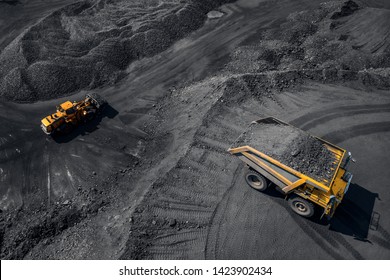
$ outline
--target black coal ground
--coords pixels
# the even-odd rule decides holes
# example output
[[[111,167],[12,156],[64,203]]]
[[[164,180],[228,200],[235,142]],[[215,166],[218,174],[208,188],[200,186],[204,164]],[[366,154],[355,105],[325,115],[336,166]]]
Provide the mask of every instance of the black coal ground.
[[[251,124],[248,129],[238,138],[235,145],[240,146],[248,145],[292,168],[321,182],[325,180],[329,181],[333,177],[335,168],[335,159],[332,154],[320,140],[297,128],[282,124],[269,124],[260,122]]]
[[[283,19],[293,12],[315,9],[321,1],[299,1],[281,0],[282,5],[266,5],[246,11],[234,4],[219,21],[211,23],[157,57],[136,61],[129,79],[120,87],[99,90],[119,115],[103,118],[96,128],[73,136],[65,142],[57,143],[43,137],[38,125],[42,114],[50,113],[62,99],[23,105],[9,102],[0,103],[1,130],[0,161],[1,190],[3,211],[0,216],[6,222],[0,225],[2,239],[1,258],[59,259],[136,258],[174,259],[231,258],[281,259],[302,258],[389,258],[389,212],[386,173],[390,164],[385,152],[390,136],[388,91],[379,91],[354,82],[360,90],[350,89],[349,77],[330,81],[321,69],[313,69],[323,77],[315,83],[305,80],[304,89],[273,94],[272,88],[286,85],[279,73],[271,79],[266,75],[262,75],[270,91],[265,91],[260,79],[240,78],[229,96],[218,99],[222,82],[212,78],[210,88],[201,83],[189,92],[172,90],[171,86],[184,86],[208,77],[213,66],[253,32],[267,28],[277,19]],[[381,201],[375,202],[375,210],[382,215],[379,231],[370,230],[368,237],[371,243],[358,241],[342,232],[333,232],[326,227],[289,213],[283,205],[284,200],[256,193],[245,185],[241,171],[242,163],[225,151],[249,123],[265,115],[272,115],[305,129],[352,151],[359,159],[353,182],[370,191],[381,194]],[[360,226],[362,217],[370,217],[371,212],[364,208],[365,203],[356,205],[346,203],[349,213],[339,212],[346,221],[342,226],[349,227],[351,222]],[[365,8],[345,18],[361,19],[362,23],[356,32],[361,33],[365,20],[360,11],[378,12]],[[135,168],[128,162],[130,153],[141,159]],[[287,65],[290,56],[282,52],[283,60],[280,65]],[[17,70],[9,77],[18,80]],[[70,98],[79,99],[85,93],[80,93]],[[163,115],[164,110],[170,112],[171,118]],[[12,207],[17,208],[18,216],[11,211]],[[194,142],[191,134],[197,131]],[[291,235],[298,241],[291,243]],[[300,56],[300,51],[290,57]],[[385,74],[382,79],[388,84]]]

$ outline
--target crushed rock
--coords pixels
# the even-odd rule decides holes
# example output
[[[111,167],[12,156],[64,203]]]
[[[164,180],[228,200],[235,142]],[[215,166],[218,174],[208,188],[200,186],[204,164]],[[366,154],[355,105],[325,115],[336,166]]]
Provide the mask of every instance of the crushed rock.
[[[0,99],[21,102],[31,102],[61,97],[82,89],[90,89],[108,85],[113,85],[126,76],[126,68],[132,62],[141,58],[153,56],[168,48],[175,41],[202,26],[206,18],[206,14],[214,8],[232,0],[221,0],[161,1],[157,6],[156,1],[144,1],[140,3],[124,0],[113,1],[99,0],[86,0],[69,5],[54,12],[29,28],[6,47],[0,55]]]
[[[335,159],[332,153],[326,147],[323,143],[316,138],[301,130],[292,126],[281,124],[255,123],[250,125],[248,129],[238,138],[235,147],[248,145],[265,154],[298,171],[319,181],[327,180],[331,180],[334,173],[333,169],[336,167],[334,163]]]

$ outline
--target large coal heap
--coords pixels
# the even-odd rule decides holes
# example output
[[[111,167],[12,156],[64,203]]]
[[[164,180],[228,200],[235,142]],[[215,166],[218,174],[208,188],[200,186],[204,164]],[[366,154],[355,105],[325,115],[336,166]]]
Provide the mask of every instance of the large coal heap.
[[[335,159],[333,155],[320,140],[295,127],[282,124],[255,123],[250,126],[249,129],[242,134],[237,141],[236,145],[241,146],[248,145],[292,168],[302,173],[319,181],[327,180],[331,180],[334,174],[335,164]]]
[[[0,95],[3,99],[21,102],[30,102],[54,98],[66,95],[77,90],[94,88],[109,84],[113,84],[125,76],[125,69],[131,62],[139,58],[152,56],[168,48],[174,41],[195,30],[203,24],[207,13],[215,7],[230,0],[211,0],[205,1],[193,0],[186,3],[179,1],[159,3],[152,1],[130,1],[120,0],[115,2],[102,0],[98,1],[88,0],[69,5],[53,13],[27,30],[4,49],[0,56]]]

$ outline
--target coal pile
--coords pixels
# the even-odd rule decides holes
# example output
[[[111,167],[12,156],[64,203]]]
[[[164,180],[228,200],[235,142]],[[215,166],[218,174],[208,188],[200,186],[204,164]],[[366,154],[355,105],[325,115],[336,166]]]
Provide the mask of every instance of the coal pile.
[[[50,243],[50,240],[70,228],[85,220],[91,219],[95,215],[107,204],[104,197],[98,195],[94,189],[88,190],[79,190],[79,195],[72,200],[65,200],[64,202],[55,204],[48,210],[44,205],[38,205],[33,209],[28,210],[24,208],[19,209],[16,213],[8,212],[0,213],[0,255],[2,259],[23,259],[33,247],[42,242],[46,244]]]
[[[376,88],[385,90],[390,88],[390,68],[378,68],[376,69],[367,69],[358,73],[359,75],[359,79],[366,85],[373,86]]]
[[[389,89],[389,84],[387,79],[390,66],[390,42],[386,26],[389,26],[389,11],[360,6],[352,1],[333,1],[321,3],[317,9],[300,11],[290,14],[284,22],[279,27],[263,31],[248,45],[241,45],[233,51],[227,64],[226,71],[236,75],[240,74],[253,95],[260,96],[269,95],[273,92],[277,92],[301,83],[307,79],[326,83],[333,82],[358,81],[363,84],[373,86],[382,89]]]
[[[186,2],[180,1],[125,1],[88,0],[72,4],[54,12],[27,30],[6,47],[0,55],[0,98],[20,102],[29,102],[60,97],[81,89],[90,89],[110,84],[114,84],[125,76],[127,67],[133,60],[152,56],[168,48],[173,42],[200,27],[207,17],[207,13],[216,7],[231,0],[210,0],[206,1],[194,0]]]
[[[359,5],[353,1],[348,1],[344,3],[339,12],[335,12],[332,16],[331,19],[337,19],[343,17],[348,16],[352,14],[359,9]]]
[[[292,126],[276,123],[254,123],[240,136],[235,144],[236,147],[248,145],[263,153],[300,172],[318,181],[331,180],[334,174],[333,170],[338,166],[334,163],[335,159],[332,153],[327,149],[323,143],[316,138],[301,130]]]

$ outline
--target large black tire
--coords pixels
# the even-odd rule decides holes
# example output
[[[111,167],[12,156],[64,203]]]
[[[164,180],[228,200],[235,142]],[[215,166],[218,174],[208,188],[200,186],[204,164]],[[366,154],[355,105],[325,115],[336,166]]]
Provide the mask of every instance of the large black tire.
[[[89,106],[84,109],[88,112],[87,113],[84,117],[86,121],[90,121],[95,118],[97,109],[96,109],[91,106]]]
[[[59,133],[63,134],[67,134],[71,132],[74,128],[73,124],[69,122],[70,123],[65,123],[62,125],[57,129]]]
[[[248,185],[253,188],[257,190],[262,192],[266,190],[268,186],[268,182],[266,178],[257,172],[253,170],[248,170],[245,175],[245,179]]]
[[[94,119],[95,117],[95,113],[89,112],[85,117],[87,121],[90,121]]]
[[[294,212],[304,217],[308,218],[313,216],[315,211],[315,209],[313,203],[301,197],[296,195],[291,195],[288,201],[291,208]]]

